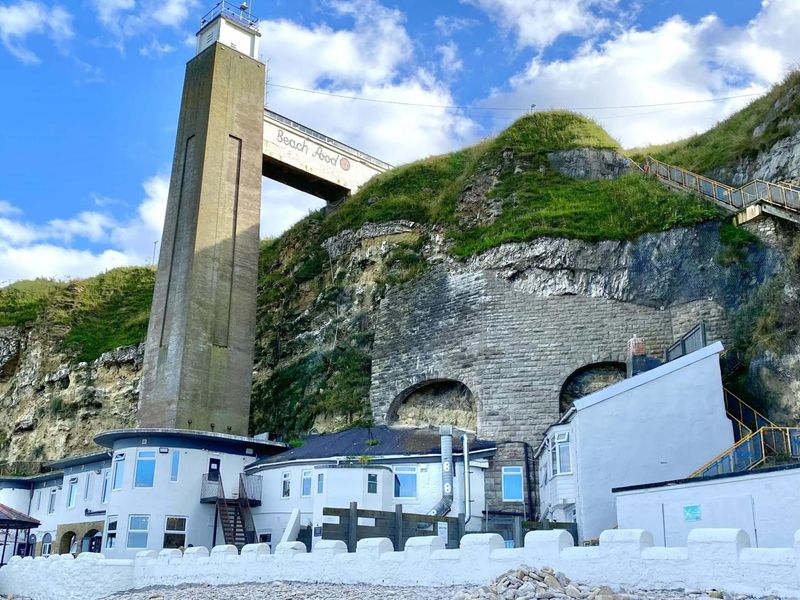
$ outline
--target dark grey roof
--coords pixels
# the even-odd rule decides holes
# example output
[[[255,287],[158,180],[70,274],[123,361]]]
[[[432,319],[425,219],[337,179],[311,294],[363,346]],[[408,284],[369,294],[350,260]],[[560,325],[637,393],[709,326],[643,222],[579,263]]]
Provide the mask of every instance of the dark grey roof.
[[[335,433],[314,434],[304,438],[302,445],[252,463],[248,468],[293,460],[321,459],[339,457],[415,455],[440,455],[440,437],[438,428],[428,427],[424,428],[392,427],[383,425],[369,428],[359,427]],[[469,433],[470,452],[496,448],[495,442],[477,439]],[[453,442],[454,452],[458,454],[462,452],[461,436],[464,432],[453,429]],[[369,439],[378,441],[369,443]]]

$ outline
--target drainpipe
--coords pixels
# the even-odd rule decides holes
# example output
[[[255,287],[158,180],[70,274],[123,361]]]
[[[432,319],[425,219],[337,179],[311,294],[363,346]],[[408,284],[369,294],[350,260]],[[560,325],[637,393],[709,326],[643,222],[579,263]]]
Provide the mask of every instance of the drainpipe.
[[[533,490],[531,485],[530,466],[530,459],[529,455],[530,449],[528,442],[523,442],[524,452],[524,459],[525,463],[524,467],[525,479],[527,490],[527,505],[528,519],[534,520],[534,499]],[[536,469],[534,469],[534,479],[536,475]]]
[[[453,442],[451,425],[440,425],[441,449],[442,487],[442,497],[438,503],[427,513],[432,516],[442,516],[448,513],[451,507],[453,500],[453,451],[452,446]]]
[[[471,488],[470,467],[469,446],[468,437],[465,433],[462,437],[462,443],[464,467],[464,485],[465,519],[464,524],[468,523],[471,518]]]

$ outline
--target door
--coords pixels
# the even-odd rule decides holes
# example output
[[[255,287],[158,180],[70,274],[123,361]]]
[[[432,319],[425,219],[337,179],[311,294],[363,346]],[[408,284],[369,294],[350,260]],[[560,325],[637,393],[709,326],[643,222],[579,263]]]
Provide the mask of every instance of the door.
[[[209,458],[208,479],[209,482],[220,482],[220,458]]]

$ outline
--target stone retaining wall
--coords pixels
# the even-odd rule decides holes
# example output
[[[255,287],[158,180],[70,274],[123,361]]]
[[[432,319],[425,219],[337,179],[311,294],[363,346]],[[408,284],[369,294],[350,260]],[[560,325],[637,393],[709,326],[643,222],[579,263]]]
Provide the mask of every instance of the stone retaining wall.
[[[361,539],[355,553],[348,553],[342,541],[322,540],[309,555],[301,542],[281,543],[273,555],[266,544],[247,545],[240,555],[234,546],[217,546],[210,552],[204,547],[188,548],[183,556],[179,550],[142,551],[135,560],[108,560],[97,554],[65,555],[34,559],[14,557],[8,565],[0,569],[0,594],[24,596],[33,600],[94,600],[118,591],[160,585],[201,584],[218,585],[281,580],[292,581],[409,586],[483,585],[507,570],[523,565],[552,567],[581,583],[643,589],[719,589],[738,594],[800,596],[800,531],[795,533],[793,548],[750,548],[748,535],[740,529],[694,529],[690,534],[687,547],[673,548],[654,547],[651,533],[641,530],[613,530],[602,533],[598,547],[573,547],[571,535],[564,531],[543,531],[527,533],[524,548],[506,549],[498,534],[471,534],[464,537],[459,550],[446,550],[438,537],[418,537],[409,539],[403,552],[395,552],[389,538]]]

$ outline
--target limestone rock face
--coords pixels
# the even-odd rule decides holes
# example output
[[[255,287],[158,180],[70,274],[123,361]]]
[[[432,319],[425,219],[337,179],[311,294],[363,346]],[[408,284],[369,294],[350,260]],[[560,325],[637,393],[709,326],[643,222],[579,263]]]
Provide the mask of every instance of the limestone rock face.
[[[0,412],[4,417],[0,422],[0,464],[50,460],[73,454],[89,453],[98,449],[93,442],[93,436],[103,430],[133,425],[138,398],[138,387],[144,346],[120,348],[102,355],[91,363],[72,363],[68,354],[61,350],[57,342],[48,338],[46,332],[35,328],[25,331],[14,328],[5,328],[0,336],[0,365],[6,364],[6,374],[0,381]]]
[[[608,150],[588,148],[552,152],[547,155],[552,168],[564,175],[579,179],[614,179],[631,172],[631,161],[613,150]]]

